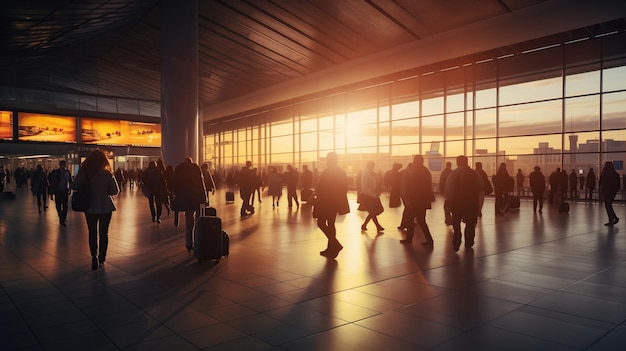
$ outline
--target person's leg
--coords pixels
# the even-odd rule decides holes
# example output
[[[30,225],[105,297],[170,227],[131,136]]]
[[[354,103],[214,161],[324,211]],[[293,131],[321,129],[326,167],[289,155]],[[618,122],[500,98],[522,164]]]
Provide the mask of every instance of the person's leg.
[[[62,214],[63,209],[61,195],[63,194],[58,192],[56,193],[55,194],[55,207],[58,215],[61,222],[65,222],[64,221]]]
[[[88,240],[91,254],[92,258],[97,258],[97,252],[98,246],[97,237],[98,219],[99,219],[97,215],[85,213],[86,220],[88,229]]]
[[[112,213],[99,214],[99,251],[98,258],[100,264],[105,263],[108,246],[109,236],[108,238],[109,225],[112,217]]]
[[[460,247],[461,243],[461,230],[460,225],[461,227],[462,213],[459,211],[453,211],[452,219],[453,235],[452,242],[454,251],[458,251]]]
[[[427,246],[433,246],[433,239],[428,226],[426,222],[426,213],[427,209],[425,208],[420,208],[416,210],[416,214],[417,224],[422,231],[426,240],[422,243],[422,245]]]
[[[155,195],[150,195],[149,197],[148,195],[149,205],[149,206],[151,214],[152,222],[154,222],[156,221],[156,217],[155,202],[154,197],[155,199]]]
[[[185,211],[185,243],[186,247],[190,252],[192,248],[193,250],[193,235],[195,220],[195,211],[193,210],[187,210],[189,211]]]
[[[406,238],[400,241],[401,243],[406,244],[411,244],[414,235],[415,229],[417,225],[415,223],[415,219],[417,215],[417,211],[415,205],[411,204],[406,206],[405,210],[407,215],[404,219],[407,221],[403,224],[407,230],[406,234]]]
[[[541,214],[544,204],[544,192],[539,192],[538,195],[539,207],[539,211]]]
[[[469,248],[473,247],[474,243],[475,235],[475,228],[476,222],[472,219],[468,219],[467,221],[466,219],[465,234],[465,248]]]
[[[479,211],[478,216],[481,217],[482,217],[482,210],[484,203],[485,197],[485,193],[486,192],[482,191],[480,192],[479,193]],[[452,217],[452,214],[451,215]]]
[[[361,230],[365,231],[366,229],[367,231],[367,225],[372,218],[372,215],[368,213],[368,216],[365,218],[364,222],[361,227]]]
[[[159,224],[162,213],[162,193],[161,195],[160,193],[155,196],[155,204],[156,216],[156,220]]]
[[[375,224],[377,229],[378,232],[379,230],[379,232],[384,230],[384,227],[381,226],[378,220],[377,216],[372,216],[372,220]]]

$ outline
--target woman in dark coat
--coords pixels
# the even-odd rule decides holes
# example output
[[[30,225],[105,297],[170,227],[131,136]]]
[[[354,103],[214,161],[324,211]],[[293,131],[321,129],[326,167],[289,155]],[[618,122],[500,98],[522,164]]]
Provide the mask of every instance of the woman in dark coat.
[[[175,168],[172,187],[174,195],[172,206],[174,211],[185,211],[185,244],[188,251],[193,251],[193,235],[195,216],[201,205],[206,203],[206,191],[200,167],[197,164],[193,163],[191,158],[187,157],[184,161]]]
[[[90,188],[89,205],[87,210],[85,210],[85,215],[89,233],[89,245],[92,258],[92,269],[95,270],[105,262],[108,245],[108,229],[112,216],[112,212],[117,210],[111,196],[119,194],[120,189],[112,171],[108,160],[105,154],[100,150],[95,150],[85,159],[71,185],[71,189],[78,190],[83,184],[88,183]]]
[[[620,175],[616,172],[612,162],[608,161],[605,164],[599,178],[599,190],[603,197],[606,211],[610,221],[604,224],[607,226],[612,226],[618,223],[619,219],[616,214],[613,208],[613,202],[617,193],[620,188]]]

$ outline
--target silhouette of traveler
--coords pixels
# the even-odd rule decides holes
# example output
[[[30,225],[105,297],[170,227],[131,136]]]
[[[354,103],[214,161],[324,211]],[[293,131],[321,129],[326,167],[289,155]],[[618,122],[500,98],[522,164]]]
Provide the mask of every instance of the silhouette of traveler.
[[[501,163],[498,170],[496,174],[493,178],[493,185],[495,193],[495,216],[503,216],[502,211],[506,212],[508,210],[509,192],[513,190],[513,178],[509,174],[506,168],[506,163]]]
[[[516,179],[517,193],[518,196],[522,196],[524,185],[524,174],[523,174],[521,169],[518,169],[518,171],[516,175]]]
[[[185,211],[185,244],[188,251],[193,251],[194,220],[201,204],[206,203],[206,192],[201,170],[197,164],[193,163],[191,158],[187,157],[184,161],[177,166],[174,171],[172,188],[174,195],[172,203],[173,210],[177,212],[174,216],[178,216],[178,211]]]
[[[586,178],[585,184],[586,188],[586,200],[590,200],[593,199],[593,193],[595,189],[596,183],[596,176],[594,172],[593,168],[590,168]]]
[[[272,166],[270,169],[270,173],[268,176],[268,195],[272,197],[273,208],[278,207],[280,198],[282,195],[282,180],[281,176],[277,172],[277,168]]]
[[[376,226],[378,232],[385,230],[379,223],[377,216],[382,213],[384,209],[380,200],[380,190],[377,184],[377,176],[374,172],[375,163],[372,160],[367,163],[366,169],[362,172],[361,181],[361,204],[368,213],[366,218],[361,226],[361,230],[365,231],[370,220],[372,220]]]
[[[210,198],[208,195],[210,192],[213,196],[215,193],[216,185],[212,176],[210,172],[209,171],[209,167],[208,163],[204,163],[201,167],[202,174],[206,192],[207,192],[207,198],[206,205],[209,206],[210,202]]]
[[[391,170],[388,171],[385,175],[385,180],[386,184],[389,188],[389,208],[395,208],[401,206],[401,195],[402,175],[400,171],[402,164],[398,163],[394,163]]]
[[[44,210],[48,208],[47,203],[47,194],[49,186],[47,174],[42,165],[37,165],[36,170],[32,172],[31,177],[31,190],[33,194],[37,199],[38,210],[40,214],[44,208]]]
[[[541,171],[539,166],[535,166],[534,171],[530,173],[529,178],[530,188],[533,195],[533,212],[539,210],[539,213],[543,213],[542,212],[544,201],[544,195],[546,188],[545,177]]]
[[[105,263],[109,239],[108,234],[109,225],[112,217],[112,213],[116,208],[112,196],[119,194],[120,189],[112,171],[109,161],[103,151],[99,150],[93,150],[86,158],[81,165],[75,178],[71,185],[71,190],[77,190],[86,183],[89,183],[90,193],[90,199],[88,208],[84,211],[89,234],[89,245],[92,258],[92,270],[96,270],[100,266]]]
[[[240,196],[242,200],[242,205],[240,211],[241,217],[249,215],[254,214],[254,208],[251,203],[251,198],[254,191],[255,185],[255,176],[252,170],[252,161],[246,161],[246,165],[239,173],[238,180],[240,191]]]
[[[482,162],[475,162],[475,171],[480,175],[483,182],[483,191],[479,192],[479,207],[478,218],[482,217],[482,209],[484,204],[484,200],[486,195],[490,195],[494,190],[489,178],[483,168]]]
[[[167,189],[166,180],[164,174],[157,166],[156,161],[150,161],[148,167],[144,173],[142,178],[143,186],[147,188],[146,194],[148,198],[152,221],[153,222],[161,223],[162,206],[162,202]]]
[[[49,191],[51,199],[54,199],[57,212],[61,225],[66,227],[66,221],[68,210],[68,201],[70,192],[70,186],[73,180],[72,176],[68,169],[66,168],[67,164],[65,160],[59,161],[59,168],[54,170],[50,174],[50,189]]]
[[[447,178],[452,171],[452,166],[451,162],[446,162],[445,169],[440,173],[439,188],[439,192],[445,197],[445,190],[447,183]],[[450,207],[444,199],[444,221],[446,225],[452,225],[452,215]]]
[[[620,175],[616,171],[612,162],[608,161],[605,163],[599,179],[599,192],[602,194],[606,210],[609,220],[605,225],[608,226],[612,226],[618,223],[619,219],[616,214],[613,208],[613,203],[616,195],[620,188]]]
[[[290,165],[287,166],[287,171],[284,176],[287,187],[288,207],[290,210],[292,207],[294,201],[298,209],[300,205],[298,199],[297,190],[297,186],[300,176],[297,170]]]
[[[479,173],[470,168],[468,164],[468,160],[466,156],[461,155],[456,158],[457,167],[449,176],[445,194],[452,210],[453,242],[453,247],[454,251],[458,251],[461,244],[461,220],[465,223],[464,235],[465,239],[465,247],[470,248],[474,246],[475,232],[475,227],[477,222],[479,210],[479,193],[484,190],[484,186],[483,181]]]
[[[408,189],[406,199],[407,212],[408,214],[406,225],[408,226],[406,238],[399,241],[403,244],[411,244],[414,234],[416,225],[421,228],[426,240],[421,243],[424,246],[433,248],[434,243],[426,221],[426,211],[431,208],[431,203],[435,200],[432,188],[432,176],[430,172],[424,165],[424,159],[422,155],[415,155],[413,159],[413,165],[408,177]]]
[[[578,176],[575,171],[575,169],[572,169],[571,173],[569,175],[569,183],[570,199],[574,199],[578,198],[578,190],[577,192],[578,186]]]
[[[348,185],[346,173],[338,165],[338,155],[334,152],[327,153],[327,167],[320,175],[316,189],[316,199],[313,211],[313,217],[317,218],[317,224],[328,240],[326,249],[320,252],[320,255],[330,258],[336,258],[343,247],[336,237],[336,229],[335,224],[336,216],[346,214],[350,212],[349,204],[347,197]]]

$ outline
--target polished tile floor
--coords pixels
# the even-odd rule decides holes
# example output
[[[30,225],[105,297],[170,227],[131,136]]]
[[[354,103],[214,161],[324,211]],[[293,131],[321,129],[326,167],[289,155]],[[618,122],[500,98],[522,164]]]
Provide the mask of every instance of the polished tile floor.
[[[18,200],[0,200],[0,350],[8,350],[410,350],[625,350],[626,344],[626,211],[623,204],[616,205],[618,216],[624,220],[613,228],[605,227],[606,215],[600,203],[573,203],[570,214],[559,214],[555,208],[546,208],[543,214],[533,214],[531,203],[522,199],[522,208],[495,219],[492,200],[487,198],[474,249],[451,250],[451,230],[443,224],[442,199],[438,198],[427,218],[436,243],[432,250],[419,246],[420,233],[412,246],[400,245],[398,227],[401,209],[388,209],[379,218],[386,231],[377,235],[372,224],[366,233],[359,230],[366,213],[358,212],[352,195],[352,213],[338,218],[338,236],[345,248],[335,261],[318,256],[326,240],[316,227],[308,206],[288,210],[285,197],[276,210],[266,196],[254,216],[239,218],[239,203],[225,204],[223,189],[211,198],[231,238],[230,256],[218,262],[198,262],[184,249],[183,228],[173,226],[173,217],[165,217],[162,224],[151,223],[147,201],[139,192],[126,189],[116,200],[118,207],[111,224],[109,253],[105,267],[91,271],[85,221],[82,214],[70,212],[67,227],[60,226],[52,203],[45,213],[38,214],[35,199],[25,190],[17,190]]]

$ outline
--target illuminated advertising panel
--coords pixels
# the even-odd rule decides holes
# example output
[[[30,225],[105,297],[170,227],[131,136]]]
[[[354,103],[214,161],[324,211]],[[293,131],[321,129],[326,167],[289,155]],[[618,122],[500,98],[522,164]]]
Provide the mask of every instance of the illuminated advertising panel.
[[[26,113],[18,112],[18,140],[23,141],[54,142],[76,143],[76,117],[51,115],[32,113]]]
[[[116,145],[150,146],[161,147],[161,125],[154,123],[135,122],[122,120],[113,120],[86,118],[81,118],[81,143],[87,144]]]
[[[148,146],[161,147],[161,125],[156,123],[132,122],[128,122],[129,126],[129,140],[131,145],[138,146]]]
[[[129,131],[128,121],[99,119],[81,118],[81,143],[86,144],[118,145],[129,145],[128,139]]]
[[[12,140],[13,128],[13,113],[9,111],[0,111],[0,140]]]

